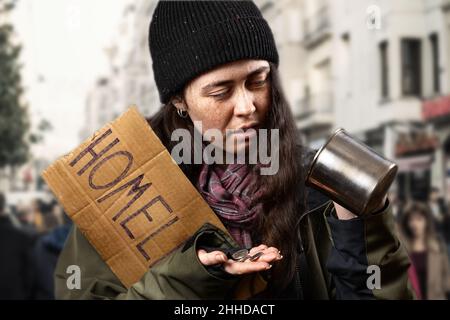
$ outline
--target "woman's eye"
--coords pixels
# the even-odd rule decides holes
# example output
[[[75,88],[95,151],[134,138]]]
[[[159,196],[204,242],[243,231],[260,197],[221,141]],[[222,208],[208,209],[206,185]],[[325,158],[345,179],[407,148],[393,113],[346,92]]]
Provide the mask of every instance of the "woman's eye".
[[[211,95],[211,97],[218,99],[222,99],[226,97],[228,93],[228,91],[224,92],[216,94]]]
[[[265,80],[260,80],[251,82],[251,86],[256,87],[260,87],[264,86],[267,82],[267,79],[263,79]]]

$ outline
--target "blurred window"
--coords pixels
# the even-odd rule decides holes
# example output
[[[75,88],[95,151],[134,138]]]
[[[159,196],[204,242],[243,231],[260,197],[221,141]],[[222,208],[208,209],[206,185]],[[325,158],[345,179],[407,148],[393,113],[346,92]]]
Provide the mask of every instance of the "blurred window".
[[[400,172],[397,176],[398,197],[403,201],[410,199],[415,199],[421,201],[426,201],[428,197],[430,191],[431,179],[431,172],[430,168],[425,170],[419,170],[404,172]]]
[[[435,93],[439,93],[440,91],[439,60],[439,41],[438,34],[434,33],[429,36],[430,41],[432,57],[432,64],[433,86],[433,92]]]
[[[382,98],[387,98],[389,97],[389,93],[388,72],[388,45],[387,41],[384,41],[379,44],[380,57],[381,77],[381,94]]]
[[[403,95],[421,96],[421,43],[420,39],[413,39],[410,38],[401,40],[402,74],[402,91]]]

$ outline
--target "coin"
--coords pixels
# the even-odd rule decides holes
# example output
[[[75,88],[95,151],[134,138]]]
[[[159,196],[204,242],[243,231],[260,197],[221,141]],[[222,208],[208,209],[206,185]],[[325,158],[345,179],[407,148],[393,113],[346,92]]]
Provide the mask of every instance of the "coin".
[[[235,260],[240,261],[248,256],[249,252],[247,249],[242,249],[237,251],[232,254],[232,259]]]

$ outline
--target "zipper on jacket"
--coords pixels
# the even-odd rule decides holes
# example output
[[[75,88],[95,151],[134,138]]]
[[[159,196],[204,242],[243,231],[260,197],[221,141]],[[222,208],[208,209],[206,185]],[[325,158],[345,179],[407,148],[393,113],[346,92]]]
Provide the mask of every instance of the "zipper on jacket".
[[[303,244],[303,242],[301,234],[301,229],[300,231],[301,226],[300,224],[304,217],[305,217],[310,213],[328,204],[328,201],[324,203],[310,210],[309,210],[301,215],[297,223],[296,229],[299,228],[298,230],[299,248],[299,257],[297,261],[296,262],[296,273],[297,273],[295,281],[295,289],[296,291],[297,299],[302,300],[304,300],[304,290],[303,292],[304,285],[301,279],[300,272],[305,271],[306,273],[306,270],[302,270],[302,268],[300,265],[300,259],[303,259],[302,258],[306,260],[306,256]]]
[[[302,283],[300,273],[303,271],[300,265],[300,259],[305,258],[306,260],[306,257],[304,253],[303,241],[302,240],[301,232],[302,231],[298,230],[298,234],[299,248],[298,257],[296,260],[296,268],[295,287],[296,295],[298,300],[303,300],[304,298],[303,286]],[[303,217],[303,215],[300,219],[300,221]],[[300,228],[300,225],[297,227]]]
[[[299,300],[303,300],[304,298],[303,288],[302,283],[300,277],[300,272],[302,272],[302,270],[300,266],[300,262],[298,259],[296,262],[296,284],[295,288],[298,301]],[[300,255],[303,255],[304,253],[302,245],[301,246],[301,250]]]

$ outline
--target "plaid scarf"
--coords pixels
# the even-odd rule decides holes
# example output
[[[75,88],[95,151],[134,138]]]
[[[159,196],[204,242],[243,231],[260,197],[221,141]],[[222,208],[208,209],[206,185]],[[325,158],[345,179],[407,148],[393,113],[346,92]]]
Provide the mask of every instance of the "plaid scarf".
[[[255,221],[262,210],[262,204],[259,200],[261,193],[261,189],[257,185],[257,178],[256,174],[252,172],[248,166],[244,164],[231,164],[224,168],[219,166],[203,164],[197,184],[198,189],[204,198],[222,222],[236,242],[242,246],[248,248],[252,247],[251,231]]]

